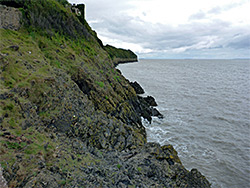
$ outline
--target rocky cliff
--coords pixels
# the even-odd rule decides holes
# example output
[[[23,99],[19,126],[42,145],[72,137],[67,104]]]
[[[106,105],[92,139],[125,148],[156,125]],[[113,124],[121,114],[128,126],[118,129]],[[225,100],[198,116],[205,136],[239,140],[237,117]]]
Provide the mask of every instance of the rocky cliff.
[[[161,117],[152,106],[156,106],[151,97],[143,98],[138,96],[133,85],[127,81],[115,67],[114,57],[119,59],[121,52],[126,54],[125,50],[116,50],[112,46],[112,52],[104,47],[94,31],[90,28],[85,19],[80,18],[72,11],[68,2],[64,0],[0,0],[3,9],[11,14],[20,15],[21,28],[4,27],[0,29],[0,141],[0,159],[3,175],[9,187],[117,187],[210,187],[209,182],[195,169],[189,171],[185,169],[178,158],[177,153],[171,145],[161,146],[156,143],[147,143],[146,133],[141,121],[141,116],[150,121],[151,116],[156,114]],[[128,60],[130,56],[122,56],[123,61]],[[126,52],[132,54],[130,50]]]

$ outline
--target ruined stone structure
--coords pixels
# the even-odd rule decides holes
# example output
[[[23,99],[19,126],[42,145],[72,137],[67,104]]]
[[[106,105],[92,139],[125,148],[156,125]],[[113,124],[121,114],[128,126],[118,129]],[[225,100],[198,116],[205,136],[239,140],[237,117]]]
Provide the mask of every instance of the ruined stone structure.
[[[83,23],[82,21],[85,19],[85,5],[83,4],[78,4],[77,6],[76,4],[76,8],[82,13],[80,14],[82,15],[78,16],[79,20]]]
[[[78,5],[72,4],[74,5],[67,5],[70,6],[71,11],[76,14],[79,20],[83,23],[85,22],[83,22],[85,18],[85,4],[76,4]]]
[[[4,5],[0,5],[0,28],[8,29],[17,30],[21,27],[21,22],[22,14],[17,8],[9,7],[8,7]]]

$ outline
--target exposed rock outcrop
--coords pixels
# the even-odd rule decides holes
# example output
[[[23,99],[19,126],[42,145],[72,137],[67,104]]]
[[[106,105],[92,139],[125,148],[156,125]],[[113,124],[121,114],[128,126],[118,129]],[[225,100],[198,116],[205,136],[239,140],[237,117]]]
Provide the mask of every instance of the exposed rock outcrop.
[[[160,118],[163,118],[163,115],[155,108],[153,108],[151,104],[146,100],[144,100],[148,98],[147,97],[143,98],[145,97],[138,96],[139,102],[139,104],[135,106],[137,113],[139,113],[143,118],[147,120],[151,123],[152,119],[152,115],[153,116]],[[155,106],[154,104],[153,106]]]
[[[143,99],[151,106],[157,106],[157,104],[155,100],[152,96],[148,96]]]
[[[137,83],[139,82],[134,81],[136,82],[130,82],[130,84],[134,89],[137,95],[138,94],[144,94],[145,92],[143,88]]]
[[[12,7],[8,7],[0,4],[0,28],[15,30],[17,30],[21,27],[21,23],[22,13],[16,8]]]

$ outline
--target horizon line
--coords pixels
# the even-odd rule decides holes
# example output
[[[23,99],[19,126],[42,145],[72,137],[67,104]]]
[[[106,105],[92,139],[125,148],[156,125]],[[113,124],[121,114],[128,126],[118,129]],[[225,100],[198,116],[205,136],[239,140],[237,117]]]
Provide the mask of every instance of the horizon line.
[[[250,58],[138,58],[138,60],[146,60],[144,59],[149,60],[250,60]]]

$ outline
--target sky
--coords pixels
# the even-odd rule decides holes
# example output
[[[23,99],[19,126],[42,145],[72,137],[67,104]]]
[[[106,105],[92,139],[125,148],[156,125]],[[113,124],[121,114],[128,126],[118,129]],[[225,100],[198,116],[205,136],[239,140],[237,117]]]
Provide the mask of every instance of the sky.
[[[119,48],[130,49],[136,53],[140,58],[179,59],[221,59],[250,58],[250,0],[155,0],[68,0],[70,3],[85,4],[85,15],[87,21],[96,32],[104,44],[109,44]]]

